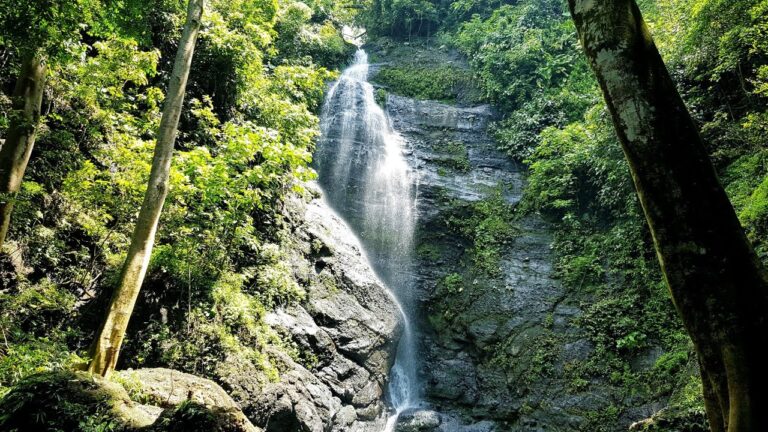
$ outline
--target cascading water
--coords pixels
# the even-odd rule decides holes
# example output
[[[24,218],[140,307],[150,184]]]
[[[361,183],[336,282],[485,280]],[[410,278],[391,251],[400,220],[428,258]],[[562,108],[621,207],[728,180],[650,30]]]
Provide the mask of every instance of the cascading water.
[[[403,155],[404,140],[392,128],[385,113],[375,102],[373,86],[367,82],[369,67],[367,54],[362,50],[356,52],[354,64],[346,69],[328,93],[321,118],[322,135],[315,158],[320,183],[330,203],[357,232],[373,267],[397,298],[403,311],[405,326],[390,377],[388,396],[396,414],[390,418],[386,429],[392,429],[400,411],[417,404],[419,397],[417,377],[417,355],[410,315],[414,301],[413,253],[416,216],[416,181]]]

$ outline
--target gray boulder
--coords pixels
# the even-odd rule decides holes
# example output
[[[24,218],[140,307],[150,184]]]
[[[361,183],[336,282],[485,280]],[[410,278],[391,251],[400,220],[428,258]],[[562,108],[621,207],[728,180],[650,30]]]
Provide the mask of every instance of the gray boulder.
[[[403,412],[399,415],[395,428],[395,432],[427,432],[436,431],[441,423],[440,415],[434,411],[423,409],[411,409]]]

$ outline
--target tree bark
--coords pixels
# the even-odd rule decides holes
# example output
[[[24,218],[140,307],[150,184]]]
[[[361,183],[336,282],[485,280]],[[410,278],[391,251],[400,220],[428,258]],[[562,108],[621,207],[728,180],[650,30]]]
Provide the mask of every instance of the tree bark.
[[[160,216],[168,191],[172,154],[196,41],[201,24],[205,0],[189,0],[186,23],[182,34],[171,77],[162,115],[148,186],[135,228],[127,256],[121,273],[120,282],[111,299],[107,314],[90,349],[91,362],[87,369],[92,373],[107,377],[115,368],[120,348],[136,301],[148,267]]]
[[[20,188],[23,176],[29,161],[39,126],[41,113],[41,108],[46,78],[46,67],[42,55],[38,52],[32,52],[25,55],[22,61],[20,74],[12,96],[13,110],[11,116],[11,121],[5,142],[0,149],[0,250],[4,244],[8,231],[15,198]]]
[[[598,78],[627,160],[653,239],[659,261],[676,307],[695,345],[700,364],[708,417],[713,432],[768,431],[768,303],[768,276],[745,236],[736,214],[717,177],[696,127],[673,82],[651,37],[634,0],[569,0],[570,9],[586,54]]]

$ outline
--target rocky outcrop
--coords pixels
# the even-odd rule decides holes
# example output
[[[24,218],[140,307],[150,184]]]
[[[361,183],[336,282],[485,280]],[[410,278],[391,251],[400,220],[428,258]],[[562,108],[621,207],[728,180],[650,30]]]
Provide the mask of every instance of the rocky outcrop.
[[[145,369],[129,370],[117,372],[121,380],[127,383],[137,383],[140,387],[142,398],[152,401],[154,405],[165,408],[177,406],[184,402],[189,401],[205,406],[236,410],[240,409],[237,403],[217,384],[210,380],[186,373],[170,369],[160,368],[147,368]]]
[[[554,277],[551,228],[535,215],[518,217],[515,221],[517,234],[500,252],[499,271],[492,275],[479,272],[468,255],[472,240],[447,228],[452,217],[465,217],[466,208],[498,191],[512,209],[521,199],[525,185],[525,168],[498,151],[487,130],[495,115],[491,106],[455,106],[429,101],[414,100],[390,93],[386,99],[386,107],[394,127],[406,140],[409,165],[418,172],[418,295],[422,321],[418,323],[422,366],[420,373],[429,409],[436,412],[440,423],[422,430],[416,413],[400,416],[397,430],[484,431],[577,431],[588,427],[590,413],[599,413],[611,407],[626,404],[617,388],[598,380],[585,385],[575,385],[568,373],[569,364],[590,358],[594,348],[575,322],[581,314],[580,304],[589,299],[565,287]],[[466,286],[450,291],[440,289],[445,277],[451,273],[461,275]],[[650,415],[662,405],[632,407],[635,418]],[[403,62],[405,55],[390,59],[374,45],[371,49],[381,61]],[[630,419],[620,419],[615,425],[629,424]]]
[[[476,271],[466,259],[467,240],[445,231],[446,220],[460,208],[487,197],[495,190],[500,190],[508,204],[515,205],[521,198],[524,185],[524,168],[497,151],[486,131],[494,112],[487,106],[465,108],[389,95],[387,106],[394,125],[411,146],[410,163],[419,171],[419,249],[434,252],[419,255],[419,283],[422,308],[430,313],[419,327],[423,330],[421,350],[425,359],[422,371],[426,398],[450,417],[452,409],[485,421],[482,425],[448,419],[440,430],[508,430],[545,430],[574,427],[580,422],[568,416],[566,406],[603,403],[594,399],[567,396],[565,380],[534,375],[538,362],[564,365],[570,356],[584,355],[591,348],[571,322],[580,310],[566,299],[566,291],[552,276],[551,236],[545,223],[535,217],[528,217],[518,221],[518,235],[501,253],[499,277],[491,277]],[[448,295],[438,290],[441,280],[452,271],[471,278],[471,287]],[[460,170],[447,168],[443,161],[455,155],[457,146],[466,152],[467,164]],[[563,339],[549,342],[554,333]]]
[[[216,365],[211,375],[217,382],[174,370],[158,368],[121,371],[117,377],[130,391],[131,396],[118,384],[82,374],[59,373],[32,379],[2,402],[22,408],[2,407],[0,419],[12,412],[4,424],[22,430],[37,430],[36,420],[57,412],[57,404],[40,395],[59,395],[77,409],[58,416],[53,424],[63,430],[78,430],[78,423],[84,415],[111,422],[131,430],[178,430],[291,432],[362,431],[381,432],[386,421],[387,410],[384,400],[384,391],[403,324],[398,304],[371,269],[357,239],[347,226],[324,202],[317,187],[309,183],[307,197],[296,196],[286,205],[285,214],[290,233],[281,243],[281,249],[305,295],[302,301],[280,306],[266,313],[264,321],[283,341],[265,346],[264,353],[279,372],[279,376],[267,376],[270,370],[232,354]]]
[[[309,202],[298,199],[293,200],[288,211],[294,227],[290,241],[291,263],[307,291],[306,300],[301,303],[278,308],[267,315],[266,322],[298,346],[299,350],[311,357],[310,364],[300,364],[277,350],[271,353],[283,372],[278,380],[261,387],[254,383],[249,388],[247,371],[231,374],[225,380],[248,416],[267,431],[333,431],[382,430],[386,408],[383,398],[384,390],[402,325],[397,303],[370,268],[357,239],[347,226],[325,203],[314,185],[308,185],[316,197]]]

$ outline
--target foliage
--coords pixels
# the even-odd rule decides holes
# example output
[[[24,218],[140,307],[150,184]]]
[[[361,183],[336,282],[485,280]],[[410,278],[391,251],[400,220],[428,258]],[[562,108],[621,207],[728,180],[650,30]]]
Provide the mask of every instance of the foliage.
[[[486,198],[475,202],[464,208],[456,208],[453,213],[448,215],[446,222],[447,226],[471,242],[471,246],[467,252],[467,256],[471,259],[474,268],[478,273],[498,277],[501,273],[500,261],[503,248],[510,242],[517,232],[512,220],[513,212],[510,205],[506,200],[501,189],[492,190]]]
[[[315,10],[303,3],[296,2],[283,9],[278,17],[276,29],[279,36],[275,44],[278,51],[276,61],[283,62],[310,61],[326,67],[334,67],[346,61],[357,47],[345,41],[338,26],[334,24],[330,17],[323,21],[316,22],[328,8],[316,4]]]
[[[82,0],[74,1],[60,0],[48,1],[36,0],[24,2],[15,2],[7,0],[1,0],[0,6],[0,44],[12,47],[23,55],[40,51],[48,51],[55,56],[63,54],[67,52],[68,45],[77,45],[79,31],[84,27],[88,27],[93,20],[93,15],[99,13],[102,6],[98,0]]]
[[[432,0],[369,0],[360,17],[360,24],[373,34],[393,36],[401,38],[409,38],[413,36],[428,36],[434,34],[439,28],[443,12],[439,2]]]
[[[11,431],[42,430],[76,430],[86,432],[128,431],[133,429],[128,426],[128,420],[117,406],[126,403],[127,398],[121,388],[115,388],[84,374],[62,371],[54,371],[30,376],[18,384],[0,403],[0,429]]]
[[[451,169],[460,172],[467,172],[471,169],[468,151],[464,143],[457,141],[440,141],[434,144],[435,151],[442,153],[442,158],[435,160],[437,164],[442,167]]]
[[[304,300],[304,293],[284,253],[291,235],[285,233],[285,203],[289,196],[302,195],[304,182],[316,176],[310,166],[313,145],[319,132],[317,115],[327,83],[349,56],[351,47],[341,36],[342,16],[348,15],[336,1],[210,1],[195,54],[172,167],[170,187],[147,277],[129,330],[120,367],[145,365],[168,366],[216,378],[226,358],[228,367],[251,371],[264,381],[276,379],[278,371],[266,351],[269,346],[298,357],[302,356],[262,321],[268,309]],[[117,279],[147,180],[164,94],[184,16],[184,1],[154,0],[149,2],[80,0],[73,2],[4,2],[0,14],[0,87],[9,92],[23,49],[46,49],[50,59],[42,128],[15,213],[10,235],[16,255],[0,291],[0,389],[2,393],[29,373],[67,366],[82,353]],[[7,127],[9,100],[0,97],[0,136]]]
[[[539,92],[559,87],[564,80],[568,80],[573,74],[584,73],[585,65],[575,40],[575,29],[569,20],[563,20],[564,5],[561,1],[549,0],[543,3],[539,1],[526,1],[514,6],[501,6],[486,20],[476,15],[469,21],[461,25],[455,42],[458,48],[467,55],[490,99],[503,107],[512,110],[533,98]]]
[[[0,331],[3,344],[0,348],[0,398],[4,395],[9,389],[27,375],[68,366],[77,362],[78,357],[68,349],[67,342],[80,336],[79,332],[66,325],[74,307],[76,299],[72,294],[61,290],[49,279],[44,279],[33,285],[22,278],[14,292],[0,293]]]
[[[414,65],[406,66],[385,66],[373,77],[373,81],[384,86],[389,92],[418,99],[433,100],[451,103],[455,103],[458,89],[462,86],[466,86],[471,80],[471,75],[466,71],[457,67],[448,66],[440,67],[422,67]]]

